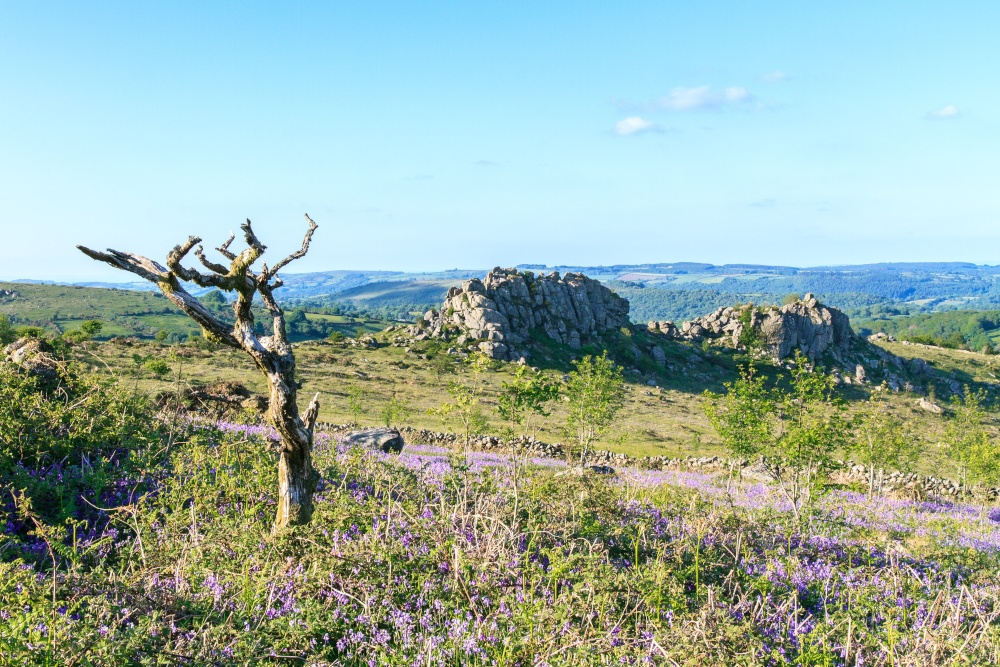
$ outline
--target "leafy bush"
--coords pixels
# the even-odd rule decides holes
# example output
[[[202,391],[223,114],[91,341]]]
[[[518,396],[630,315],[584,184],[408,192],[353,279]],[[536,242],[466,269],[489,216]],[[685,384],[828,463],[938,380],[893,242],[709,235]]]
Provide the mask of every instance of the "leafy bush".
[[[62,371],[58,383],[54,386],[10,364],[0,363],[0,487],[6,497],[4,506],[14,515],[13,498],[18,495],[31,505],[36,516],[48,524],[63,525],[67,521],[90,519],[93,530],[94,506],[114,506],[141,492],[150,449],[162,439],[148,399],[109,379],[79,375],[71,369]],[[32,524],[24,519],[8,523],[7,532],[24,538]]]

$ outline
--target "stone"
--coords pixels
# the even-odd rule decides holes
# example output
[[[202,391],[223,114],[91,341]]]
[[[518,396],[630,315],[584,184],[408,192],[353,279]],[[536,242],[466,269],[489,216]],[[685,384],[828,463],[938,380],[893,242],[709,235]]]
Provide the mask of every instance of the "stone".
[[[24,337],[8,345],[4,350],[4,356],[10,362],[16,364],[28,372],[47,382],[56,380],[58,375],[59,363],[57,359],[51,355],[52,349],[48,342],[40,338]]]
[[[650,352],[651,357],[658,367],[662,368],[666,366],[666,355],[664,351],[661,347],[657,346],[653,346]]]
[[[857,364],[855,368],[855,379],[859,384],[863,384],[866,380],[866,374],[865,367],[861,364]]]
[[[945,410],[940,406],[931,401],[923,397],[916,401],[918,407],[934,414],[942,414]]]
[[[344,444],[350,446],[358,446],[373,449],[378,449],[386,453],[400,453],[405,445],[403,438],[399,431],[393,428],[375,428],[352,432],[344,439]]]
[[[748,306],[720,308],[710,314],[683,323],[678,331],[671,323],[659,322],[654,330],[670,336],[696,341],[702,338],[714,339],[729,338],[733,345],[738,345],[747,322],[756,331],[773,358],[782,359],[793,355],[796,349],[813,361],[829,352],[835,355],[848,353],[852,341],[857,338],[850,326],[849,318],[839,310],[822,305],[813,295],[807,294],[805,299],[780,307],[773,307],[764,311],[753,309],[746,318]]]
[[[441,308],[424,315],[430,337],[446,337],[450,331],[459,333],[456,343],[461,346],[467,341],[482,341],[478,347],[492,358],[514,361],[525,355],[524,347],[532,341],[533,331],[544,331],[548,338],[577,350],[602,332],[630,325],[628,320],[629,304],[598,281],[577,273],[537,275],[531,272],[496,267],[483,280],[473,279],[449,290]]]

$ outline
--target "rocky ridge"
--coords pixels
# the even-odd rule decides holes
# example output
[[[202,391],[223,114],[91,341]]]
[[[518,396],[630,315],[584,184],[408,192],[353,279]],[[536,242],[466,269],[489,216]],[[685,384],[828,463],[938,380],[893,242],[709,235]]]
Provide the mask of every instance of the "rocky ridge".
[[[704,339],[731,339],[733,346],[739,346],[748,326],[756,332],[764,349],[778,360],[788,357],[797,350],[814,362],[828,352],[836,358],[850,352],[851,343],[856,339],[847,316],[839,310],[823,305],[810,293],[802,299],[780,307],[773,306],[762,309],[750,305],[720,308],[710,314],[683,323],[679,328],[669,321],[648,323],[648,329],[672,338],[700,341]]]
[[[596,280],[577,273],[536,275],[531,272],[496,267],[483,280],[473,279],[449,290],[441,309],[428,311],[416,326],[407,329],[407,333],[419,340],[432,337],[455,341],[457,345],[476,344],[481,351],[495,359],[515,361],[530,356],[529,344],[535,332],[542,332],[553,340],[575,349],[602,332],[630,325],[628,319],[629,303]]]
[[[751,328],[765,353],[775,361],[786,359],[798,352],[814,363],[822,359],[832,362],[831,372],[839,384],[870,384],[884,381],[891,390],[922,391],[911,380],[931,377],[935,374],[928,362],[918,358],[907,360],[891,353],[873,343],[884,339],[874,335],[867,340],[854,334],[847,315],[835,308],[821,304],[813,294],[806,294],[803,299],[785,305],[760,308],[749,305],[721,308],[703,317],[695,318],[678,326],[669,321],[648,322],[648,331],[668,338],[693,342],[709,341],[739,348],[744,342],[747,327]],[[948,390],[956,394],[962,390],[954,383],[949,383]]]

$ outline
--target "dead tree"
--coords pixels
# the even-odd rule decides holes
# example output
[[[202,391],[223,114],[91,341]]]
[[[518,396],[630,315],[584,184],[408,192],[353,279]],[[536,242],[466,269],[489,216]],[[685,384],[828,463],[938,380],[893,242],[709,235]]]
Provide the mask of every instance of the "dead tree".
[[[300,415],[296,401],[297,390],[301,387],[295,377],[295,359],[287,337],[284,313],[272,293],[283,284],[276,274],[291,262],[306,255],[316,224],[306,214],[309,226],[300,249],[278,262],[271,269],[264,263],[258,272],[250,269],[266,250],[254,233],[249,218],[242,227],[247,247],[237,255],[228,248],[236,236],[232,235],[217,249],[229,262],[229,266],[213,262],[204,255],[200,237],[189,237],[186,242],[173,248],[166,258],[167,268],[145,257],[110,249],[105,253],[78,246],[81,251],[92,258],[137,275],[156,284],[165,296],[199,325],[207,339],[247,352],[266,377],[269,389],[268,419],[280,435],[280,447],[278,477],[278,507],[274,527],[276,531],[289,525],[309,523],[313,509],[313,496],[319,477],[311,463],[314,426],[319,412],[318,392],[313,398],[304,415]],[[184,288],[181,281],[234,293],[235,323],[231,326],[220,321]],[[258,336],[255,332],[252,305],[256,293],[271,316],[271,336]],[[195,255],[209,273],[183,267],[180,263],[193,248]]]

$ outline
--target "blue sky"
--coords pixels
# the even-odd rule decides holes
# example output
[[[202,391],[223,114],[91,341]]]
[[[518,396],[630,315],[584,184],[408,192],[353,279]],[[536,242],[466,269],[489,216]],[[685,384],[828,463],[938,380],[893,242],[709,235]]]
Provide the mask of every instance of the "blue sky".
[[[1000,264],[1000,49],[996,40],[1000,2],[723,3],[661,2],[289,3],[0,3],[0,278],[124,279],[77,253],[75,243],[135,251],[162,260],[169,248],[193,233],[215,245],[248,216],[276,255],[299,245],[306,211],[320,224],[311,253],[294,270],[487,268],[518,263],[575,264],[688,261],[814,264],[949,259]]]

